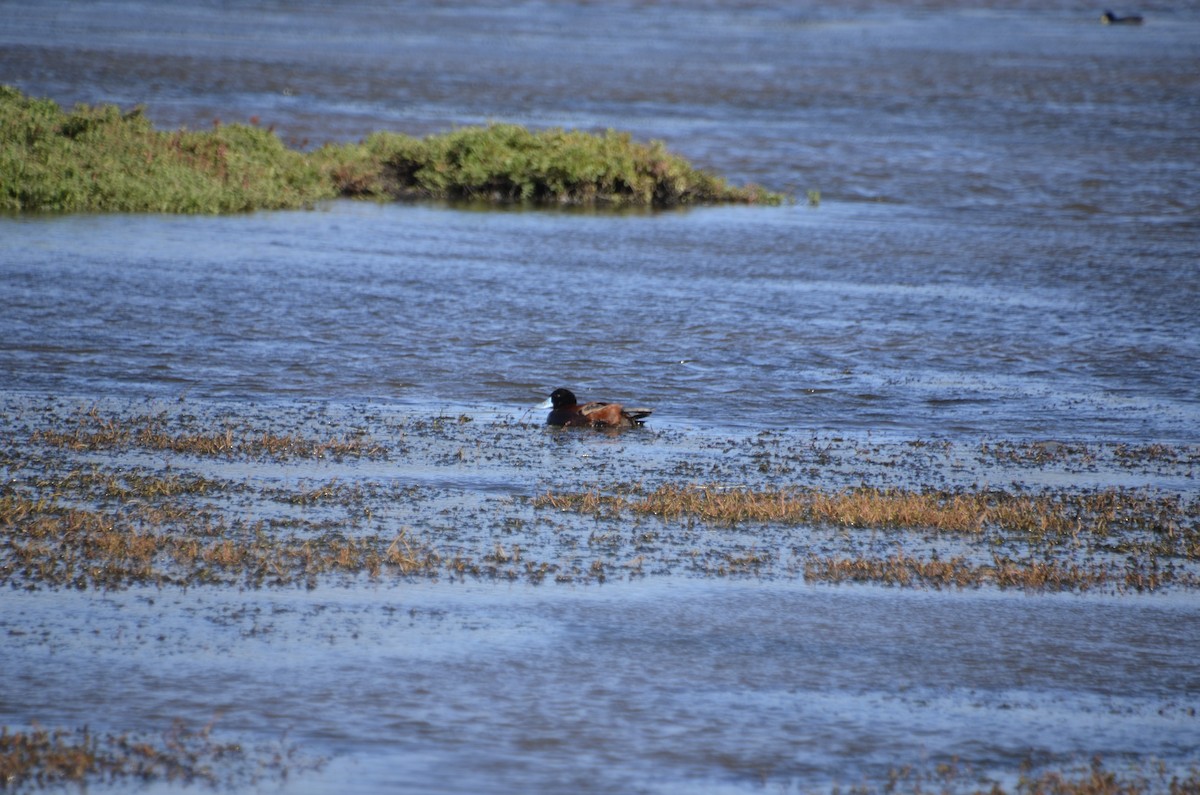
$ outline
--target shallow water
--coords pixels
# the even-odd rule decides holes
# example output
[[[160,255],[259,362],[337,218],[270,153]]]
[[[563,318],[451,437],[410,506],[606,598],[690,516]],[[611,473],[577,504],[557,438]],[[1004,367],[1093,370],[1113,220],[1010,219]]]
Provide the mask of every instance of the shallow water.
[[[81,690],[106,709],[105,722],[145,725],[181,714],[218,715],[220,728],[252,736],[287,730],[288,740],[332,756],[323,772],[295,777],[287,791],[321,792],[350,777],[358,791],[731,792],[809,790],[883,780],[898,760],[945,762],[956,756],[986,770],[1100,755],[1186,758],[1194,747],[1200,667],[1192,648],[1171,641],[1194,632],[1195,607],[1157,599],[1030,598],[976,592],[954,597],[868,588],[826,589],[794,584],[701,584],[655,580],[612,588],[446,585],[246,593],[133,591],[102,596],[13,594],[4,628],[52,623],[54,634],[9,638],[7,719],[71,722]],[[94,661],[82,671],[71,663],[82,654]]]
[[[904,432],[918,437],[969,434],[1123,440],[1196,441],[1200,420],[1192,362],[1200,360],[1195,281],[1180,274],[1197,266],[1180,251],[1149,268],[1127,261],[1128,274],[1092,279],[1093,260],[1061,262],[1049,251],[1084,242],[1081,233],[1050,230],[1022,260],[1009,261],[1010,229],[895,216],[911,212],[873,205],[714,209],[634,217],[550,212],[466,212],[437,207],[377,206],[342,202],[317,211],[228,218],[85,217],[4,221],[6,317],[0,363],[14,384],[31,391],[131,396],[394,401],[435,412],[465,407],[523,412],[559,384],[580,394],[654,406],[658,423]],[[961,253],[989,245],[1000,262]],[[1159,291],[1150,314],[1145,301],[1151,288]]]
[[[630,129],[733,178],[822,197],[820,208],[726,209],[636,217],[545,212],[469,213],[434,207],[335,205],[320,212],[213,219],[129,217],[3,220],[0,280],[7,299],[0,367],[12,384],[35,390],[236,396],[382,397],[422,405],[522,406],[553,387],[654,405],[666,420],[845,428],[1195,440],[1198,421],[1200,178],[1193,166],[1200,144],[1200,14],[1148,6],[1146,26],[1113,29],[1067,3],[1024,10],[871,3],[845,7],[728,3],[698,5],[470,4],[444,9],[366,4],[261,4],[233,14],[219,4],[197,3],[144,13],[138,2],[0,4],[9,22],[0,34],[0,74],[29,93],[72,101],[142,103],[158,124],[204,127],[216,116],[275,125],[284,137],[345,141],[385,128],[418,133],[491,120]]]
[[[1196,490],[1193,467],[1003,466],[978,456],[980,443],[997,439],[1200,444],[1200,171],[1200,13],[1147,2],[1143,27],[1106,28],[1075,3],[904,4],[613,3],[289,4],[0,2],[0,80],[62,102],[144,103],[156,124],[197,128],[255,117],[297,146],[356,139],[380,128],[422,134],[490,120],[633,131],[724,175],[795,193],[796,205],[641,214],[334,203],[310,211],[217,218],[98,216],[0,218],[0,404],[4,446],[20,444],[47,403],[62,417],[77,409],[297,417],[322,437],[378,422],[398,433],[416,416],[474,417],[451,433],[426,435],[386,461],[265,464],[164,458],[171,467],[283,485],[371,479],[424,491],[378,515],[376,530],[416,529],[463,545],[520,542],[539,554],[569,558],[590,533],[587,516],[500,533],[492,521],[548,487],[576,490],[619,482],[908,487],[1008,484]],[[747,533],[672,528],[701,552],[642,577],[593,586],[459,582],[323,585],[315,590],[12,591],[0,598],[0,722],[155,733],[179,717],[249,741],[285,735],[327,766],[279,784],[287,792],[326,792],[351,779],[360,791],[798,791],[882,781],[893,766],[959,759],[993,776],[1011,776],[1023,759],[1053,765],[1091,758],[1196,765],[1200,605],[1193,594],[1089,597],[812,586],[789,574],[786,555],[845,540],[812,528],[769,536],[780,565],[765,579],[689,578],[705,554],[765,543]],[[654,407],[650,431],[620,437],[544,434],[528,409],[555,387]],[[119,469],[147,462],[99,453],[87,463]],[[905,443],[933,438],[948,446],[926,456]],[[751,454],[760,432],[776,454]],[[6,491],[27,474],[5,470]]]

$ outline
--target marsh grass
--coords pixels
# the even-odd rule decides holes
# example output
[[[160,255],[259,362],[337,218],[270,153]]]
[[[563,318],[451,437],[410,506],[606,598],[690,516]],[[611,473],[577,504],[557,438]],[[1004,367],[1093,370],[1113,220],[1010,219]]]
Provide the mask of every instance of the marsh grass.
[[[950,560],[924,559],[908,554],[899,553],[886,558],[858,557],[851,558],[811,556],[804,564],[805,580],[816,582],[866,582],[900,586],[919,586],[939,589],[952,587],[963,588],[987,585],[1036,591],[1084,591],[1111,583],[1114,577],[1105,567],[1034,559],[1022,561],[998,557],[990,564],[975,565],[963,557],[957,557]],[[1154,590],[1152,587],[1135,587],[1136,590]]]
[[[282,781],[297,773],[319,770],[325,764],[323,759],[306,756],[295,745],[263,743],[253,746],[215,738],[212,724],[196,730],[179,720],[159,734],[97,733],[86,728],[49,730],[36,726],[22,732],[0,727],[0,778],[6,791],[55,790],[69,784],[122,784],[133,787],[162,782],[226,789],[258,785],[267,780]],[[1200,795],[1200,773],[1171,773],[1160,765],[1140,764],[1118,769],[1107,767],[1098,756],[1088,764],[1035,770],[1027,764],[1013,774],[1015,783],[1006,787],[958,761],[926,766],[907,766],[892,770],[884,781],[862,783],[845,791],[849,795],[920,793],[1010,795]],[[835,786],[830,792],[840,795],[843,791]]]
[[[324,439],[218,420],[223,429],[196,428],[188,417],[170,421],[159,415],[110,416],[94,408],[75,413],[66,423],[31,429],[27,446],[14,449],[1,463],[15,472],[26,469],[36,451],[66,450],[68,460],[40,459],[22,481],[12,480],[0,491],[0,581],[18,587],[120,588],[133,584],[237,584],[254,587],[295,583],[313,587],[321,576],[434,576],[442,569],[440,556],[407,528],[373,533],[363,529],[371,520],[370,500],[406,499],[407,489],[379,494],[380,488],[332,481],[288,488],[256,485],[167,468],[136,466],[107,466],[95,461],[71,465],[77,454],[126,454],[132,451],[168,451],[192,456],[279,462],[300,458],[386,457],[387,450],[360,431]],[[290,518],[257,508],[264,500],[302,509]],[[236,509],[244,503],[255,519]]]
[[[618,519],[624,515],[654,516],[668,522],[693,521],[732,528],[750,525],[808,525],[852,529],[887,530],[921,541],[947,535],[967,538],[978,552],[945,559],[900,550],[888,556],[808,554],[801,564],[806,580],[830,582],[873,582],[899,586],[974,587],[985,585],[1042,591],[1085,590],[1107,586],[1123,591],[1153,591],[1170,584],[1196,588],[1200,583],[1189,567],[1200,561],[1200,504],[1178,497],[1112,489],[1087,493],[1021,494],[1002,491],[918,491],[864,488],[831,492],[818,489],[734,489],[712,486],[666,484],[646,493],[636,488],[615,492],[546,493],[534,499],[534,507],[582,512],[603,519]],[[719,574],[754,569],[769,561],[769,557],[746,552],[729,558],[728,565],[707,566],[704,570]],[[1019,558],[994,550],[1017,544],[1029,553]],[[1091,550],[1097,559],[1079,560],[1081,550]]]
[[[86,727],[71,730],[34,727],[26,731],[11,731],[6,727],[0,728],[0,780],[5,791],[25,791],[56,788],[73,783],[84,785],[89,782],[125,783],[131,786],[163,781],[187,784],[202,783],[215,788],[253,784],[265,778],[286,778],[292,770],[318,769],[323,762],[301,757],[295,747],[264,745],[250,748],[236,742],[219,742],[214,738],[212,724],[196,730],[178,721],[157,736],[94,733]]]
[[[404,576],[437,574],[441,557],[402,529],[390,536],[371,534],[351,537],[337,531],[322,531],[308,536],[275,534],[264,524],[232,525],[221,515],[183,506],[143,505],[133,502],[127,492],[119,509],[112,512],[65,506],[43,498],[35,501],[6,494],[0,501],[0,582],[29,587],[44,585],[105,589],[120,588],[133,584],[169,585],[241,584],[253,587],[298,583],[313,586],[318,577],[336,574],[378,577],[387,572]]]
[[[115,212],[226,213],[303,207],[336,197],[390,199],[423,198],[513,203],[662,207],[706,203],[781,203],[782,197],[755,186],[738,188],[666,151],[662,142],[636,143],[627,134],[611,131],[599,135],[555,129],[537,132],[506,124],[464,128],[422,139],[380,132],[357,144],[328,145],[310,153],[288,149],[272,131],[251,125],[217,123],[208,131],[157,131],[139,108],[124,113],[112,105],[76,107],[66,112],[51,100],[26,97],[12,86],[0,86],[0,210],[12,212]]]
[[[126,449],[131,447],[201,456],[217,456],[262,457],[284,460],[291,458],[338,458],[349,457],[386,458],[386,448],[361,433],[330,437],[326,439],[312,439],[293,432],[282,433],[266,430],[226,427],[222,430],[194,431],[167,429],[162,417],[148,416],[118,417],[103,416],[95,407],[79,415],[75,426],[64,430],[49,428],[37,429],[30,434],[30,441],[77,452]]]
[[[1113,526],[1150,528],[1171,532],[1175,520],[1196,512],[1198,507],[1185,505],[1180,497],[1162,497],[1112,489],[1088,494],[1023,495],[1000,491],[923,491],[865,488],[832,492],[818,489],[743,489],[714,486],[665,484],[646,494],[604,494],[597,490],[579,493],[543,494],[534,501],[535,506],[574,510],[586,513],[618,514],[625,511],[673,519],[687,516],[708,522],[733,524],[744,522],[815,523],[864,528],[913,528],[965,533],[980,533],[989,527],[1035,535],[1077,536],[1081,533],[1104,536]]]
[[[109,414],[93,406],[56,415],[29,414],[23,431],[13,429],[0,451],[0,464],[10,475],[0,487],[0,583],[15,587],[123,588],[134,584],[314,587],[326,578],[481,578],[594,582],[682,571],[700,576],[799,577],[822,582],[875,582],[907,587],[1002,587],[1043,591],[1106,589],[1124,592],[1200,588],[1200,501],[1194,496],[1122,489],[877,488],[763,487],[667,482],[651,488],[635,482],[459,506],[434,489],[393,479],[371,480],[354,459],[395,457],[457,472],[464,464],[464,418],[415,419],[401,425],[360,417],[330,433],[325,414],[251,417],[189,411]],[[1146,447],[1128,454],[1188,467],[1189,451]],[[1111,455],[1079,445],[1070,455]],[[888,461],[893,450],[868,451]],[[758,445],[747,467],[757,466]]]
[[[1090,445],[1080,442],[1041,441],[997,441],[981,444],[980,457],[1010,464],[1040,466],[1055,464],[1091,465],[1108,453],[1114,461],[1125,467],[1141,467],[1151,464],[1192,465],[1200,464],[1200,447],[1193,445],[1174,445],[1159,443],[1111,445],[1108,451],[1101,445]]]
[[[1035,769],[1028,761],[1014,773],[1012,785],[1005,785],[983,776],[976,770],[958,760],[927,766],[907,766],[892,770],[886,782],[879,785],[865,784],[847,790],[848,795],[872,795],[876,793],[942,795],[1197,795],[1200,791],[1200,773],[1194,769],[1184,774],[1169,771],[1160,764],[1152,762],[1131,764],[1119,767],[1108,767],[1100,756],[1095,756],[1087,763]],[[834,795],[841,792],[835,787]]]

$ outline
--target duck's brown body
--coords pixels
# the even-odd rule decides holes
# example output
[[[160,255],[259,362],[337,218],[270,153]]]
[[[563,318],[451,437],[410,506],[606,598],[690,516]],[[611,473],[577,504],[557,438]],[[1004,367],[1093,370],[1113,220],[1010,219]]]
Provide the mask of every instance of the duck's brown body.
[[[625,408],[619,404],[599,401],[595,401],[579,404],[574,394],[568,389],[556,389],[542,406],[551,408],[547,421],[548,425],[564,427],[629,428],[641,425],[645,417],[651,414],[653,410],[642,408]]]

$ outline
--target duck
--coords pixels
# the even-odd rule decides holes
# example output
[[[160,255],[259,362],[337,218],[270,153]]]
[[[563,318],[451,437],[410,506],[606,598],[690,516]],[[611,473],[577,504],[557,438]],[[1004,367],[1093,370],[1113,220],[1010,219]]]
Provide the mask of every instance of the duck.
[[[1103,24],[1141,25],[1144,19],[1139,15],[1118,16],[1108,9],[1101,16],[1101,21]]]
[[[652,413],[652,409],[642,408],[626,408],[616,403],[600,401],[592,401],[580,404],[572,391],[565,388],[557,388],[537,409],[551,409],[547,421],[547,425],[561,427],[588,427],[604,429],[632,428],[643,424],[644,419]]]

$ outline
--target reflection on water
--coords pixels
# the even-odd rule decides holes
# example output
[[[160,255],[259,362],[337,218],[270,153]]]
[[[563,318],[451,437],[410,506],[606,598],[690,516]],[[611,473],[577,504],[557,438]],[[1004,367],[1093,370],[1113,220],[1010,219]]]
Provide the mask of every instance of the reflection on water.
[[[652,406],[667,435],[561,444],[526,433],[519,444],[547,443],[531,472],[510,466],[512,441],[480,438],[470,454],[499,450],[502,463],[452,471],[420,457],[371,464],[373,477],[435,485],[442,491],[413,525],[444,527],[444,508],[528,495],[541,483],[587,489],[606,476],[637,483],[652,457],[704,451],[683,473],[699,478],[721,459],[723,433],[746,445],[761,428],[802,438],[943,438],[967,451],[992,438],[1200,443],[1200,257],[1197,242],[1200,18],[1192,8],[1144,4],[1145,26],[1113,29],[1069,1],[1016,10],[1008,3],[668,3],[290,3],[0,2],[0,76],[26,92],[63,101],[146,103],[148,116],[165,127],[258,119],[298,146],[358,138],[382,127],[419,134],[487,120],[634,131],[735,180],[821,197],[819,207],[727,208],[631,215],[336,203],[313,211],[215,218],[137,216],[0,218],[0,387],[7,395],[0,436],[16,445],[23,396],[138,406],[145,399],[268,412],[329,403],[407,415],[520,415],[554,388]],[[594,587],[438,583],[290,591],[10,592],[0,602],[0,723],[153,731],[180,717],[247,737],[288,737],[330,761],[325,773],[285,781],[287,792],[325,792],[353,779],[361,791],[790,791],[881,781],[890,767],[959,758],[988,772],[1090,757],[1196,763],[1196,599],[1087,598],[840,588],[666,576]],[[997,475],[968,462],[953,470],[954,483],[985,483]],[[1105,469],[1069,475],[1070,484],[1114,485]],[[1190,473],[1177,472],[1163,488],[1194,493]],[[827,472],[820,476],[851,486],[859,470]],[[347,476],[324,462],[313,477]]]

